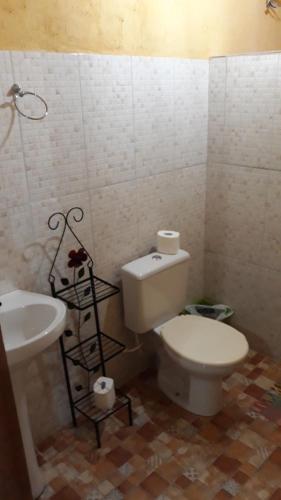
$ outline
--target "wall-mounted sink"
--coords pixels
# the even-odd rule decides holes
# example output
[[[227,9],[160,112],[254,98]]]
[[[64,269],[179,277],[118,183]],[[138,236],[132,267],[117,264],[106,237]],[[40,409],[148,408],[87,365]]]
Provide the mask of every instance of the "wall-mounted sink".
[[[64,303],[51,297],[40,294],[18,290],[0,296],[0,321],[7,358],[10,369],[15,399],[25,452],[33,496],[36,499],[41,493],[44,487],[34,448],[29,422],[26,399],[24,370],[28,361],[33,357],[41,352],[59,338],[65,328],[66,310]]]

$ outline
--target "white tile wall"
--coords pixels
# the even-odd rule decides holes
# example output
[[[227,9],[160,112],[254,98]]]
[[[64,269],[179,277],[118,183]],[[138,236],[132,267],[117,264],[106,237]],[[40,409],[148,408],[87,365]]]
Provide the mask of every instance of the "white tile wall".
[[[280,141],[281,107],[280,85],[281,81],[281,54],[264,54],[255,56],[238,56],[223,58],[215,58],[210,60],[209,113],[209,134],[208,157],[209,161],[224,162],[230,164],[269,169],[281,170],[281,150]]]
[[[38,201],[81,191],[85,189],[87,184],[84,139],[83,130],[78,59],[77,55],[11,52],[15,80],[25,89],[35,90],[45,98],[49,106],[49,115],[44,121],[36,122],[20,117],[25,165],[31,201]],[[39,105],[32,99],[33,109]],[[22,107],[26,110],[24,100],[28,98],[23,98]]]
[[[210,60],[209,65],[209,96],[208,119],[208,162],[223,162],[224,156],[224,139],[225,115],[226,81],[226,70],[227,58],[215,58]]]
[[[2,111],[0,131],[2,141],[9,134],[0,150],[1,186],[1,201],[3,208],[21,206],[32,212],[28,225],[32,235],[31,242],[36,241],[35,253],[22,269],[25,281],[31,270],[36,272],[35,288],[45,290],[45,276],[49,264],[42,240],[54,236],[46,232],[46,221],[52,210],[70,207],[77,199],[87,210],[90,205],[85,201],[91,198],[93,228],[95,235],[97,258],[102,270],[110,276],[115,276],[119,265],[130,255],[134,255],[152,246],[156,229],[162,225],[173,226],[178,215],[176,207],[179,190],[185,195],[183,186],[188,177],[196,179],[191,172],[184,173],[183,167],[204,163],[206,158],[208,65],[206,61],[177,60],[173,59],[42,53],[32,52],[5,52],[0,54]],[[26,89],[35,90],[47,100],[49,107],[48,117],[41,122],[29,121],[13,113],[6,94],[14,80]],[[114,224],[105,222],[123,203],[121,184],[133,181],[128,213],[135,218],[136,237],[131,239],[131,251],[127,249],[129,239],[124,224],[118,237],[113,234]],[[144,226],[141,214],[142,198],[150,192],[152,200],[160,189],[166,205],[159,206],[160,218],[148,211],[149,225]],[[38,113],[37,102],[25,98],[20,102],[25,112]],[[115,250],[115,267],[111,256],[98,248],[110,241]],[[166,180],[156,174],[169,171]],[[136,180],[147,176],[148,180],[143,183]],[[172,173],[176,168],[178,172],[175,180]],[[116,189],[102,189],[117,184]],[[92,236],[87,239],[93,247]],[[124,210],[118,215],[122,221]],[[185,202],[190,205],[190,195]],[[143,194],[146,184],[148,193]]]
[[[207,138],[208,116],[208,68],[203,60],[193,61],[175,60],[174,95],[175,93],[175,133],[176,137],[175,144],[175,148],[176,166],[181,167],[205,163],[207,158]]]
[[[120,269],[122,265],[138,257],[139,253],[138,249],[139,245],[138,236],[138,208],[136,202],[137,184],[135,180],[117,184],[94,190],[90,193],[91,203],[91,210],[93,221],[95,249],[95,259],[97,274],[101,275],[110,280],[120,279]]]
[[[136,152],[136,168],[137,176],[140,177],[162,172],[173,169],[175,154],[175,134],[174,111],[174,62],[165,58],[154,58],[138,57],[133,59],[132,69],[133,77],[133,91],[135,118]]]
[[[131,57],[84,55],[79,55],[80,66],[82,101],[87,159],[87,163],[90,186],[96,188],[129,180],[135,178],[135,153],[134,142],[133,111]]]
[[[277,109],[276,102],[277,74],[279,55],[275,54],[260,56],[231,57],[227,59],[226,99],[225,110],[225,144],[224,149],[225,157],[230,163],[260,167],[269,167],[272,163],[272,148],[271,135],[273,131],[273,119]]]
[[[267,55],[221,58],[210,60],[209,119],[208,164],[206,217],[206,261],[205,272],[206,284],[205,293],[217,301],[228,302],[237,310],[232,322],[247,331],[253,346],[265,351],[277,357],[281,355],[280,331],[281,317],[281,227],[280,223],[281,203],[281,170],[280,111],[281,107],[280,80],[281,54],[265,54]]]
[[[248,331],[255,346],[280,356],[281,238],[280,214],[281,208],[281,94],[281,56],[277,54],[212,59],[210,63],[210,82],[208,98],[208,62],[195,60],[22,52],[0,52],[0,258],[0,293],[14,286],[48,292],[47,276],[56,236],[47,229],[47,218],[53,210],[68,210],[72,205],[81,205],[85,211],[85,220],[79,228],[80,235],[95,259],[97,272],[110,279],[118,279],[120,266],[127,261],[145,253],[154,245],[156,229],[171,227],[182,232],[182,246],[190,251],[192,257],[190,269],[190,300],[201,298],[206,275],[205,293],[219,301],[228,303],[236,309],[235,324]],[[63,379],[56,350],[51,349],[31,364],[29,389],[33,425],[38,440],[68,418]],[[27,121],[13,112],[7,92],[14,82],[41,94],[49,104],[49,117],[41,122]],[[121,338],[130,339],[122,324],[121,301],[109,301],[102,314],[106,330]],[[124,359],[121,379],[125,379],[142,366],[146,357]],[[25,110],[38,111],[37,104],[27,99],[22,103]],[[31,403],[37,401],[45,383],[48,387],[44,404]],[[205,204],[208,118],[208,172],[206,213]],[[204,250],[205,216],[206,220],[206,256],[204,273]],[[38,414],[44,426],[37,426]]]
[[[52,211],[65,211],[76,204],[85,210],[85,219],[79,227],[79,234],[93,256],[98,274],[111,279],[118,279],[121,265],[149,250],[155,243],[155,231],[169,227],[181,230],[183,246],[191,251],[193,257],[190,266],[190,300],[203,294],[203,257],[208,85],[208,62],[171,59],[25,52],[0,52],[0,59],[0,272],[0,293],[15,286],[49,293],[47,277],[58,234],[48,230],[47,221]],[[57,350],[55,346],[34,360],[30,368],[28,389],[33,426],[37,441],[70,417],[64,394],[64,383]],[[11,98],[6,95],[14,81],[25,89],[37,91],[49,104],[49,115],[41,122],[29,121],[12,112]],[[108,301],[103,314],[103,323],[108,333],[131,342],[130,335],[123,327],[121,301]],[[142,353],[124,357],[121,374],[113,365],[113,375],[123,381],[143,366],[148,357]],[[43,111],[36,101],[26,98],[20,102],[25,111],[36,113]],[[40,397],[44,388],[45,398]]]
[[[10,102],[10,98],[7,98],[7,94],[14,80],[12,67],[10,53],[2,51],[0,59],[0,111],[1,115],[0,126],[0,170],[1,174],[0,191],[0,207],[5,208],[17,206],[25,204],[28,200],[28,196],[23,151],[19,125],[19,119]]]

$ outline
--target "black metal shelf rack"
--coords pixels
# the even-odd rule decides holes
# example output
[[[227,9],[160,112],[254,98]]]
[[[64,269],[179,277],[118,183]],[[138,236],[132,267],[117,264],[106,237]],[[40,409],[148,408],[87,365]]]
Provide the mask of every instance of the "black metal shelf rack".
[[[56,297],[61,299],[67,304],[70,309],[75,308],[79,310],[84,310],[94,305],[94,302],[98,303],[116,294],[120,291],[118,287],[109,283],[94,275],[92,280],[91,277],[89,277],[76,283],[77,284],[72,284],[57,291],[56,292]],[[93,297],[92,290],[93,285],[95,289],[95,293]]]
[[[101,447],[100,423],[121,409],[127,407],[129,424],[133,425],[131,402],[130,397],[116,390],[116,400],[112,409],[105,411],[99,410],[95,404],[94,392],[90,390],[90,378],[88,385],[87,393],[78,399],[74,398],[68,366],[68,362],[83,369],[90,375],[101,371],[102,375],[106,376],[106,363],[124,351],[125,345],[101,331],[99,317],[98,304],[121,291],[118,287],[94,275],[93,270],[94,264],[92,259],[72,228],[72,223],[80,222],[84,216],[83,210],[79,207],[73,207],[65,214],[61,212],[56,212],[51,215],[48,221],[48,225],[51,230],[56,230],[61,227],[61,234],[51,267],[48,278],[53,296],[64,301],[69,309],[78,311],[77,336],[78,342],[70,348],[66,348],[64,337],[76,335],[68,328],[59,339],[73,425],[77,426],[76,411],[91,420],[95,426],[97,446]],[[61,267],[61,254],[63,250],[64,237],[67,231],[74,241],[75,250],[67,251],[68,261],[67,266],[68,274],[72,273],[71,277],[62,277],[61,272],[57,271],[59,261]],[[94,316],[95,328],[95,333],[82,340],[80,328]],[[62,289],[56,287],[56,282],[64,285]],[[82,386],[78,385],[75,390],[81,390]]]
[[[92,371],[97,372],[101,367],[101,356],[98,335],[97,333],[64,352],[66,358],[71,361],[75,366],[79,366],[90,372]],[[100,331],[99,335],[100,335],[104,364],[120,353],[125,349],[125,345],[107,335]],[[80,350],[82,346],[83,350]]]

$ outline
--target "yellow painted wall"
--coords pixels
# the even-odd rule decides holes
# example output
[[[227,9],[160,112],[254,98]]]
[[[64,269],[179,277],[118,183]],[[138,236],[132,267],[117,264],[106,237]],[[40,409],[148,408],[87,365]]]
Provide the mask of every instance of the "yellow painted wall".
[[[265,0],[0,0],[0,49],[64,51],[154,55],[189,57],[204,57],[227,54],[281,49],[281,23],[280,18],[265,14]],[[277,15],[281,16],[281,8]]]
[[[280,8],[278,9],[265,12],[265,0],[205,0],[205,4],[212,5],[212,11],[209,15],[208,48],[208,56],[238,54],[250,52],[256,52],[281,50],[281,1],[279,0]]]

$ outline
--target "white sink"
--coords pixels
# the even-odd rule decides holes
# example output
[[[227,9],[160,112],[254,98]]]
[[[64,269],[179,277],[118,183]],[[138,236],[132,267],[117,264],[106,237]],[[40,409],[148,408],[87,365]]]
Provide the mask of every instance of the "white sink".
[[[0,297],[0,320],[6,353],[9,366],[13,366],[19,363],[24,362],[42,351],[54,342],[61,334],[65,325],[66,308],[63,302],[45,295],[20,290],[16,290]]]
[[[0,321],[7,358],[11,373],[11,377],[19,421],[33,496],[36,499],[42,492],[44,485],[36,457],[29,422],[25,390],[25,372],[26,364],[30,359],[44,350],[59,338],[65,328],[66,310],[64,303],[57,299],[40,294],[18,290],[0,296]]]

